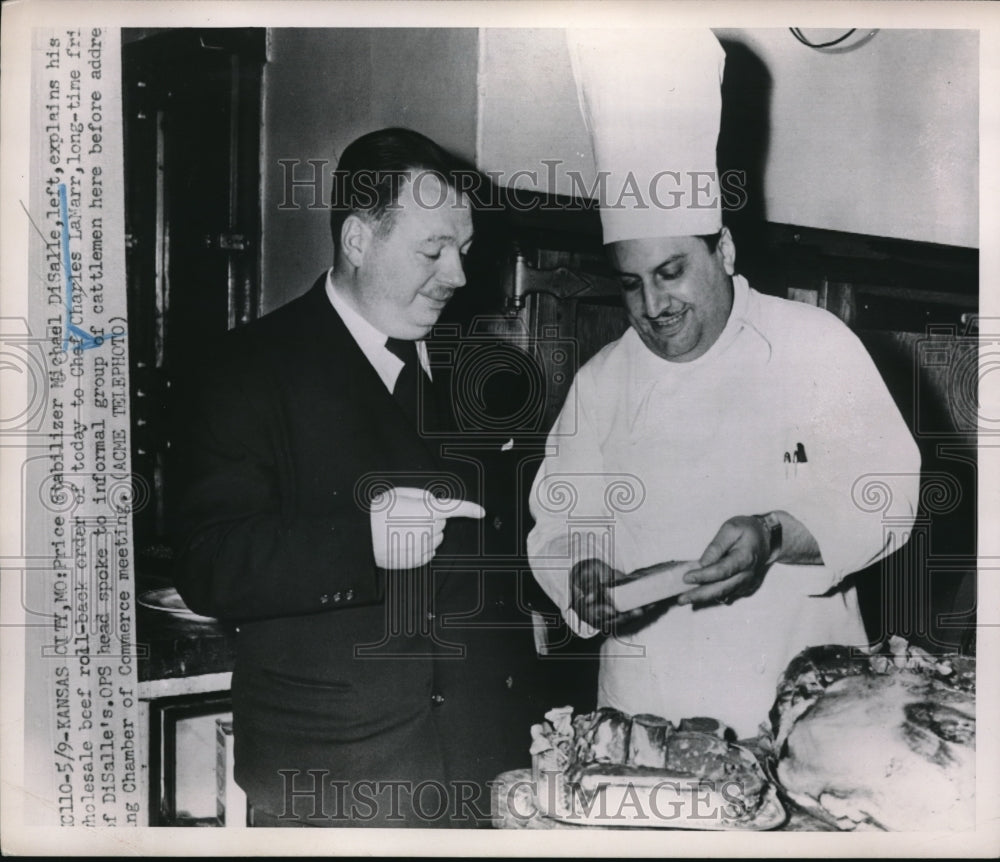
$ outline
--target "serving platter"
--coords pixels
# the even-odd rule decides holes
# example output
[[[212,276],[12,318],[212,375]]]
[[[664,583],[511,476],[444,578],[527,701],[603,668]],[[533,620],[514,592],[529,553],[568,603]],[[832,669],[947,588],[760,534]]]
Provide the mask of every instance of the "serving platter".
[[[709,790],[706,782],[696,779],[677,779],[665,774],[662,783],[653,787],[632,785],[626,781],[601,785],[588,803],[578,788],[570,788],[562,772],[544,772],[536,777],[534,783],[535,805],[542,815],[558,822],[580,826],[647,828],[713,831],[765,831],[778,828],[786,822],[788,815],[773,784],[768,784],[759,807],[754,813],[740,817],[726,816],[735,807],[727,803],[725,795]]]

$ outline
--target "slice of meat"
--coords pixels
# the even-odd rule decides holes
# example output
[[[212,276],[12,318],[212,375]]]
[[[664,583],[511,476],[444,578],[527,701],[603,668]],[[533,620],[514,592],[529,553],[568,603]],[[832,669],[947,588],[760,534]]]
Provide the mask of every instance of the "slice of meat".
[[[696,732],[678,732],[669,739],[667,751],[667,768],[676,773],[698,775],[717,770],[717,764],[724,762],[729,752],[729,745],[718,737]]]
[[[689,731],[710,734],[731,742],[736,740],[736,735],[734,731],[717,719],[709,717],[692,717],[680,720],[679,730],[685,732]]]
[[[567,772],[567,777],[574,781],[576,772],[585,765],[592,763],[602,763],[623,764],[627,761],[631,718],[627,715],[613,708],[603,707],[592,713],[574,717],[573,722],[575,741],[572,763]]]
[[[752,812],[757,809],[762,795],[767,786],[767,780],[753,754],[742,747],[730,744],[716,736],[698,732],[689,731],[676,733],[668,742],[668,770],[676,774],[690,775],[698,778],[715,791],[723,793],[732,801],[738,802],[743,812]]]
[[[635,766],[663,769],[667,766],[667,752],[669,737],[675,732],[672,723],[658,716],[647,714],[641,714],[633,717],[630,735],[628,764]]]

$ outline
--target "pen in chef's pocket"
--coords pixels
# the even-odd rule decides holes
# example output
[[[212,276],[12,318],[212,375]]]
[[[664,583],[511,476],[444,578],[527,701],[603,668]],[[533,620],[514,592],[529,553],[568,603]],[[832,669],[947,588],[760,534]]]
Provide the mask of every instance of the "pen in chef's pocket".
[[[797,476],[798,472],[798,465],[808,461],[803,443],[797,442],[794,452],[785,451],[784,457],[786,480],[789,476],[789,466],[790,464],[794,475]]]

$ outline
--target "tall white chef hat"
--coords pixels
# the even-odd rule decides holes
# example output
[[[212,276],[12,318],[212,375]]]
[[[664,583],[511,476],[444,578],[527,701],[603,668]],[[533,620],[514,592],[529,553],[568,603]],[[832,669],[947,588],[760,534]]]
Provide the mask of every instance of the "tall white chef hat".
[[[721,202],[716,164],[716,150],[721,114],[721,85],[726,53],[710,30],[619,29],[615,30],[568,30],[567,38],[584,121],[590,133],[601,191],[600,210],[605,244],[624,239],[712,234],[721,228]]]

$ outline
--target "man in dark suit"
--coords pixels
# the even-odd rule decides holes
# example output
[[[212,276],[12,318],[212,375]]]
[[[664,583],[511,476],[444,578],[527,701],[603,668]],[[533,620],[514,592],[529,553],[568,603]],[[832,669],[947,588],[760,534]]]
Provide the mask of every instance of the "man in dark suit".
[[[236,779],[247,792],[256,825],[480,826],[489,808],[488,779],[525,761],[528,724],[536,708],[520,696],[533,659],[531,636],[513,601],[493,594],[514,578],[476,565],[483,548],[482,468],[447,453],[452,424],[438,371],[433,382],[424,340],[454,293],[465,284],[463,259],[473,240],[472,205],[460,189],[461,167],[435,143],[411,130],[387,129],[361,137],[345,150],[338,166],[331,220],[335,264],[303,297],[228,336],[220,356],[186,401],[177,459],[186,478],[178,509],[176,583],[191,609],[236,624],[237,656],[232,685]]]

